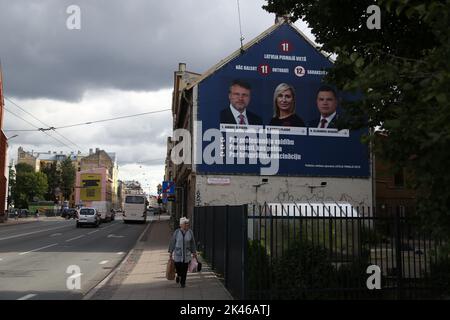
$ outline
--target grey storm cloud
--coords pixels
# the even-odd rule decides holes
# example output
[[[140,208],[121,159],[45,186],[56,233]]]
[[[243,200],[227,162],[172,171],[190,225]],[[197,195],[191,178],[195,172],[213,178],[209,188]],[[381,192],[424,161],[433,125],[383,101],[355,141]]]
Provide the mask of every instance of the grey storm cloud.
[[[37,98],[42,97],[70,101],[79,101],[86,90],[108,88],[149,91],[171,87],[173,82],[173,71],[177,69],[178,62],[186,62],[190,71],[203,72],[239,47],[239,29],[236,2],[221,0],[133,0],[129,1],[109,0],[0,0],[0,53],[5,81],[5,90],[11,96],[23,98]],[[269,26],[268,19],[274,19],[260,8],[264,1],[245,1],[241,2],[242,18],[248,41]],[[72,4],[81,8],[81,30],[68,30],[65,24],[70,15],[65,11]]]

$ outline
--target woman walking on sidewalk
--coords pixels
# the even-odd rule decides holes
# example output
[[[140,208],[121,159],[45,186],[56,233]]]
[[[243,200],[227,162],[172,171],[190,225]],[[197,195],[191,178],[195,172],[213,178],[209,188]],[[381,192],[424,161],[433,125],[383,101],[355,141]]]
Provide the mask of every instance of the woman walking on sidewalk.
[[[191,260],[191,255],[197,259],[197,250],[195,241],[194,236],[192,231],[189,227],[189,220],[183,216],[180,220],[180,227],[174,232],[170,241],[169,247],[170,259],[174,260],[177,275],[176,282],[180,284],[183,289],[185,286],[187,273],[188,269],[188,265]]]

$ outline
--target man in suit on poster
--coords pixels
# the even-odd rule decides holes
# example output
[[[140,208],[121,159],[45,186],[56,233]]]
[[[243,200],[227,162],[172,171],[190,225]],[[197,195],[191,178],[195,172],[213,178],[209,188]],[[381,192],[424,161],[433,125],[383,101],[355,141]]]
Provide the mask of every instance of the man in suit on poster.
[[[318,109],[320,113],[320,117],[313,120],[308,123],[308,127],[325,128],[337,128],[336,124],[338,117],[337,111],[336,110],[338,101],[336,91],[332,87],[323,85],[319,88],[317,92],[316,104]]]
[[[251,97],[251,88],[249,84],[241,80],[234,80],[231,84],[229,88],[229,95],[228,95],[230,103],[229,107],[224,109],[220,113],[220,123],[232,124],[249,125],[262,125],[263,123],[261,118],[257,115],[247,110],[247,106],[249,105]]]

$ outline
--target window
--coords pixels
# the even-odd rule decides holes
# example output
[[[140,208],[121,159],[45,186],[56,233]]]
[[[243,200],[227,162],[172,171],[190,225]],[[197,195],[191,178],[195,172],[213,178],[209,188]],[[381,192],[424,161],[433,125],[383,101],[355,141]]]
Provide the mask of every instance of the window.
[[[145,201],[144,197],[140,196],[127,196],[125,202],[125,203],[136,204],[144,204],[145,202]]]
[[[399,170],[394,176],[394,186],[397,187],[403,187],[405,186],[404,175],[403,170]]]
[[[94,209],[81,209],[80,211],[80,215],[94,215],[95,211]]]

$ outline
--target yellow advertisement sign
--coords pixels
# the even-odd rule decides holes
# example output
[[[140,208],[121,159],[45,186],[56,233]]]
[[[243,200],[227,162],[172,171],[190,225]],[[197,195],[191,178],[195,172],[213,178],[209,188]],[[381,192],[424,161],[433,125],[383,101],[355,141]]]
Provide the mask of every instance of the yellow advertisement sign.
[[[80,200],[85,201],[101,201],[101,184],[102,174],[81,174],[81,181]]]

